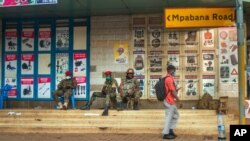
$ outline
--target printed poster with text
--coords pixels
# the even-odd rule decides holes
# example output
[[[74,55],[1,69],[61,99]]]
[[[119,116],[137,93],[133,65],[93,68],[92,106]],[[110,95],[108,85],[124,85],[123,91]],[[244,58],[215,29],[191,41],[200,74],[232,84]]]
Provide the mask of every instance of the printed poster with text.
[[[198,64],[198,57],[197,50],[185,50],[185,58],[186,56],[185,65],[186,69],[184,70],[188,73],[195,73],[197,72]]]
[[[155,27],[151,26],[150,29],[150,44],[151,48],[160,48],[161,46],[161,27],[156,27],[158,26]]]
[[[219,69],[220,79],[220,83],[238,83],[238,53],[237,47],[238,49],[237,42],[237,31],[236,27],[231,27],[229,28],[219,28],[219,34],[218,32],[219,38]]]
[[[168,45],[167,47],[170,49],[179,50],[180,48],[180,33],[175,31],[171,31],[166,33],[167,35],[166,34]]]
[[[41,28],[39,29],[38,38],[38,50],[41,51],[50,51],[51,49],[51,32],[50,28]]]
[[[146,96],[145,95],[145,84],[144,86],[145,82],[145,75],[141,75],[139,76],[135,76],[135,77],[139,82],[140,86],[139,84],[140,90],[142,93],[142,97]]]
[[[134,65],[135,75],[144,75],[145,67],[144,69],[145,65],[145,59],[144,61],[145,55],[145,51],[135,51],[133,52],[134,56]]]
[[[34,79],[32,78],[22,78],[21,81],[21,98],[34,98]]]
[[[212,96],[213,98],[215,95],[215,75],[203,75],[202,77],[203,91],[202,95],[207,93],[208,94]]]
[[[173,51],[168,51],[168,64],[174,65],[176,67],[176,71],[178,72],[180,67],[180,51],[175,51],[171,50]]]
[[[200,42],[202,42],[202,46],[206,48],[213,48],[214,46],[215,41],[214,36],[214,29],[202,29],[201,32],[202,37],[202,41]]]
[[[51,78],[49,77],[39,77],[38,80],[38,98],[50,98],[51,96],[51,86],[50,88],[51,82]]]
[[[144,49],[145,45],[145,28],[143,27],[134,27],[132,31],[133,33],[132,32],[133,36],[132,34],[133,38],[133,45],[135,49],[140,49],[140,50]]]
[[[215,72],[215,51],[213,50],[204,50],[202,51],[203,65],[203,72]]]
[[[74,67],[74,76],[86,76],[86,68],[87,70],[86,65],[86,53],[80,52],[76,52],[78,53],[74,53],[74,65],[73,63]]]
[[[56,30],[56,50],[68,50],[69,48],[69,28],[67,27],[57,27]]]
[[[21,74],[30,74],[30,75],[34,74],[34,54],[22,54],[21,63]]]
[[[11,51],[17,51],[17,30],[15,29],[6,29],[5,34],[5,50],[6,52]]]
[[[187,75],[185,76],[184,93],[184,99],[188,100],[192,100],[197,99],[199,98],[198,89],[198,79],[197,75]]]
[[[128,44],[114,44],[114,54],[115,64],[127,64],[128,62]]]
[[[34,29],[26,28],[24,28],[22,32],[22,51],[34,51]]]
[[[75,78],[77,82],[77,86],[75,90],[75,96],[74,94],[75,98],[86,98],[86,77],[76,76],[77,77],[73,77]]]
[[[12,87],[12,89],[8,91],[8,98],[17,98],[17,86],[16,88],[17,84],[17,79],[16,78],[6,77],[5,78],[5,84],[11,85]]]
[[[6,54],[5,57],[5,76],[8,77],[16,77],[17,71],[17,54]]]
[[[196,49],[198,47],[199,43],[199,32],[196,30],[189,30],[191,31],[187,31],[183,33],[184,35],[184,39],[182,40],[182,44],[184,44],[187,50],[188,49]]]

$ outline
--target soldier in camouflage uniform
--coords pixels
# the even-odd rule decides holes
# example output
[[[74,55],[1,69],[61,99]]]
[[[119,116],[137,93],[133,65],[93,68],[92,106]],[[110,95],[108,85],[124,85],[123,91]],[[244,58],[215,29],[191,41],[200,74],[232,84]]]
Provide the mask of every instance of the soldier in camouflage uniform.
[[[135,77],[134,79],[134,70],[131,68],[129,68],[126,73],[126,78],[122,80],[121,84],[120,85],[119,90],[120,94],[117,97],[117,110],[122,110],[124,106],[124,101],[127,101],[128,97],[132,99],[133,101],[133,109],[135,110],[139,110],[139,100],[142,95],[142,92],[140,91],[139,82]]]
[[[76,88],[77,84],[77,81],[73,78],[71,77],[72,75],[70,71],[67,71],[66,73],[65,71],[66,79],[63,79],[57,86],[58,89],[53,92],[53,95],[54,99],[58,104],[59,109],[62,109],[67,110],[69,99],[69,98],[72,94],[72,89]],[[63,95],[64,97],[64,104],[62,104],[61,100],[58,98]]]
[[[113,105],[117,104],[116,103],[116,96],[118,92],[118,85],[117,81],[113,78],[112,77],[112,72],[110,71],[105,71],[105,73],[104,73],[106,76],[106,80],[103,87],[101,92],[94,92],[90,100],[86,105],[79,109],[84,110],[89,110],[91,105],[92,105],[93,101],[98,97],[106,98],[106,101],[104,110],[102,114],[102,116],[108,116],[108,110],[110,102],[112,102]]]

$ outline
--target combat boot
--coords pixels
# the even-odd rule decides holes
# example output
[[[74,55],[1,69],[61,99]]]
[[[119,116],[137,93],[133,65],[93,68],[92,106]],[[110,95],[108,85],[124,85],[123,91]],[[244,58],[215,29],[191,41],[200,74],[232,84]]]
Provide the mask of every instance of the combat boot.
[[[64,102],[63,107],[64,110],[67,110],[68,106],[68,103],[66,102]]]
[[[138,102],[134,102],[133,109],[134,110],[139,110],[139,106]]]
[[[122,102],[117,102],[116,109],[117,107],[117,111],[122,111],[123,109],[123,107]]]
[[[62,102],[58,102],[58,107],[57,108],[61,110],[62,108],[63,110],[63,106]]]
[[[108,111],[109,109],[107,105],[105,105],[104,112],[103,110],[102,116],[108,116]]]
[[[90,102],[87,102],[84,106],[80,107],[81,110],[90,110]]]

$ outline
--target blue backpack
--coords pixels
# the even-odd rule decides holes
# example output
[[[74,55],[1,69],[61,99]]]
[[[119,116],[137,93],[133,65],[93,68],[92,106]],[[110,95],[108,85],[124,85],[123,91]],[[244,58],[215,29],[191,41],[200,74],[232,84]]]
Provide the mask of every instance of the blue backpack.
[[[156,93],[156,98],[157,96],[158,101],[162,101],[166,98],[167,94],[165,88],[165,79],[169,76],[165,76],[167,77],[159,78],[159,81],[155,84],[154,88]]]

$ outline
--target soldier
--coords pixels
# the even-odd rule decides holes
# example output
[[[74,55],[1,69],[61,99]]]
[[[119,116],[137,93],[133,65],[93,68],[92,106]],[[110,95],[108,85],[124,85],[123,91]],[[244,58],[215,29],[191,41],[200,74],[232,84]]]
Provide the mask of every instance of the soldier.
[[[94,92],[90,100],[86,105],[79,109],[84,110],[89,110],[91,105],[92,105],[93,101],[98,97],[106,98],[106,101],[104,110],[102,114],[102,116],[108,116],[108,110],[110,102],[111,101],[114,106],[116,103],[116,95],[118,92],[118,85],[117,81],[113,78],[112,77],[112,72],[110,71],[105,71],[106,80],[103,87],[101,92]]]
[[[139,82],[135,77],[134,79],[134,70],[131,68],[129,68],[126,73],[126,78],[122,80],[122,81],[119,88],[120,95],[117,96],[117,110],[122,110],[123,108],[123,101],[127,101],[128,97],[133,99],[133,109],[135,110],[139,110],[139,100],[142,95],[142,92],[140,91]]]
[[[76,88],[77,84],[77,82],[73,77],[72,79],[72,75],[70,71],[66,71],[65,74],[66,75],[66,79],[63,79],[57,86],[58,89],[53,92],[53,95],[54,99],[58,104],[59,109],[62,109],[67,110],[69,99],[69,98],[72,94],[72,89]],[[61,101],[60,101],[59,97],[63,95],[64,97],[64,103],[63,105]]]

